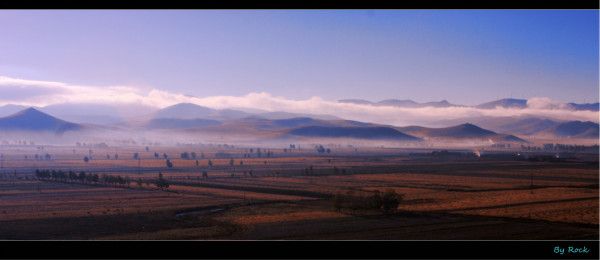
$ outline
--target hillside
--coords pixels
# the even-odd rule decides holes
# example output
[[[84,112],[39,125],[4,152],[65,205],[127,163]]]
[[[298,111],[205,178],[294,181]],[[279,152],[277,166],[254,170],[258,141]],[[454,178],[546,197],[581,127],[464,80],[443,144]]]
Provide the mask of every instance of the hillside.
[[[58,133],[69,131],[78,130],[82,128],[81,125],[65,121],[54,117],[39,111],[33,108],[28,108],[9,116],[0,118],[0,130],[9,131],[46,131]]]
[[[408,135],[390,127],[350,127],[328,126],[309,126],[292,129],[287,133],[290,135],[308,137],[331,138],[346,138],[369,139],[386,139],[391,140],[414,141],[420,141],[420,138]]]

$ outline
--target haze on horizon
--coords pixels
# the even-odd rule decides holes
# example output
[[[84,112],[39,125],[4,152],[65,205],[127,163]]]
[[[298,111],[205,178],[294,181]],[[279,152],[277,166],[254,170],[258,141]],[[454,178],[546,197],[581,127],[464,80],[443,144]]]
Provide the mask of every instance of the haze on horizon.
[[[0,43],[0,92],[3,103],[42,105],[63,102],[52,98],[68,92],[70,102],[87,102],[86,98],[105,96],[108,102],[137,98],[135,94],[160,96],[175,95],[203,98],[222,97],[272,96],[293,100],[333,100],[354,98],[376,101],[389,98],[410,99],[420,102],[447,100],[455,104],[473,105],[501,98],[524,98],[545,97],[558,102],[598,103],[598,10],[446,11],[427,10],[349,11],[334,10],[324,11],[139,11],[0,11],[0,25],[0,34],[7,36]],[[31,88],[13,84],[15,79],[39,83],[43,87]],[[151,99],[152,104],[164,107],[168,104]],[[70,86],[94,86],[92,91]]]

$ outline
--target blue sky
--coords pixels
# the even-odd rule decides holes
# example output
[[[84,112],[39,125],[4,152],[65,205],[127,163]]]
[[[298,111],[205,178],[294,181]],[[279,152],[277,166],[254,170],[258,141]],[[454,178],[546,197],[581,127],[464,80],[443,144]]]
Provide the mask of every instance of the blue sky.
[[[118,11],[0,11],[0,76],[33,80],[52,81],[101,86],[121,85],[150,88],[202,97],[223,95],[240,96],[255,92],[263,92],[292,99],[304,99],[316,96],[330,100],[353,98],[376,100],[391,98],[412,99],[420,102],[446,99],[454,103],[471,105],[505,97],[525,98],[548,97],[559,101],[598,102],[598,10],[511,10],[445,11],[438,10],[338,11]]]

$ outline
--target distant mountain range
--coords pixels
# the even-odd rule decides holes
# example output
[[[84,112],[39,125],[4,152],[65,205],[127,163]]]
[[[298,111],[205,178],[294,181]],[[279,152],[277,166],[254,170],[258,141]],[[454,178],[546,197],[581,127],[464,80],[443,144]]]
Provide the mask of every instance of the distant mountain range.
[[[452,104],[445,100],[434,102],[419,103],[411,100],[388,99],[377,102],[372,102],[367,100],[357,99],[345,99],[343,100],[338,100],[338,102],[342,103],[359,104],[363,105],[384,106],[406,107],[409,108],[432,107],[445,107],[460,106],[458,105]]]
[[[453,104],[445,100],[433,102],[420,103],[407,99],[403,100],[395,99],[388,99],[377,102],[373,102],[361,99],[343,99],[337,101],[340,103],[345,103],[378,106],[390,106],[410,108],[433,107],[468,107],[468,106]],[[520,99],[506,98],[480,104],[472,107],[483,109],[493,109],[497,107],[506,108],[513,108],[522,109],[527,107],[528,99]],[[587,103],[583,104],[571,103],[567,103],[566,107],[573,110],[599,111],[600,103]]]
[[[153,114],[153,118],[164,118],[187,119],[196,119],[200,118],[204,119],[225,120],[238,119],[247,117],[251,115],[251,114],[242,111],[227,109],[221,110],[213,109],[189,103],[180,103],[159,110]]]
[[[12,105],[0,107],[0,113],[16,112],[4,117],[0,117],[0,131],[38,131],[58,133],[88,129],[103,130],[109,129],[108,125],[118,126],[109,128],[116,131],[132,129],[139,131],[167,130],[182,131],[193,134],[209,133],[218,134],[254,135],[263,138],[285,137],[290,138],[351,138],[373,140],[417,141],[428,140],[490,140],[496,142],[510,142],[523,143],[533,136],[549,138],[573,138],[598,139],[599,123],[576,121],[560,121],[532,116],[510,117],[489,117],[469,118],[470,123],[454,123],[449,127],[434,128],[419,126],[410,126],[402,127],[347,120],[330,117],[314,118],[291,113],[263,112],[253,113],[230,109],[218,110],[187,103],[183,103],[148,112],[147,116],[138,118],[136,123],[113,123],[79,124],[58,118],[34,108],[24,108]],[[409,100],[385,100],[377,103],[381,105],[424,106],[455,106],[446,101],[424,103],[420,104]],[[525,100],[505,99],[483,104],[478,107],[485,109],[501,106],[517,108],[527,104]],[[66,112],[64,110],[75,109],[81,105],[45,106],[46,111]],[[98,115],[97,111],[120,112],[101,106],[92,107],[78,112],[82,115],[87,112]],[[354,100],[350,102],[363,102]]]
[[[512,117],[490,118],[482,118],[472,119],[478,124],[483,127],[496,131],[509,133],[524,136],[536,136],[552,138],[598,138],[598,124],[590,121],[557,121],[545,118],[530,116],[523,117]]]

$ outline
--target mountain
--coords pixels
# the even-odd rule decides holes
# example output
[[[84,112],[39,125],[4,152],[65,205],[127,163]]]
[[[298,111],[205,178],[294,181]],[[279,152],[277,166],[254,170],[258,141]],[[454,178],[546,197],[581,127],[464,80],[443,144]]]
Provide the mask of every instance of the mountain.
[[[582,104],[572,103],[568,103],[567,106],[572,109],[575,110],[582,110],[595,111],[599,111],[600,103],[586,103]]]
[[[153,118],[164,118],[187,119],[209,119],[218,120],[237,119],[247,117],[251,115],[245,112],[236,110],[228,109],[219,110],[193,104],[189,103],[180,103],[159,110],[153,114]]]
[[[66,131],[77,130],[82,129],[81,125],[65,121],[54,117],[39,111],[39,110],[32,108],[28,108],[9,116],[0,118],[0,130],[9,131],[46,131],[58,133],[62,133]]]
[[[216,110],[205,107],[189,103],[181,103],[163,108],[154,113],[153,118],[167,118],[186,119],[205,118],[209,117],[216,112],[214,111]]]
[[[254,116],[245,118],[225,121],[217,127],[211,128],[214,130],[219,130],[231,132],[234,129],[244,129],[244,131],[252,130],[253,131],[274,131],[289,130],[294,128],[314,126],[327,127],[360,127],[379,126],[373,124],[347,120],[325,120],[306,117],[301,117],[281,119],[272,120]]]
[[[562,122],[552,120],[545,118],[543,118],[528,116],[526,117],[516,117],[492,118],[482,119],[482,123],[479,124],[485,127],[496,131],[509,133],[523,135],[535,135],[535,134],[545,130],[557,126]]]
[[[377,105],[388,106],[407,107],[418,107],[421,105],[415,101],[409,100],[387,99],[385,100],[384,100],[377,102]]]
[[[340,120],[340,118],[335,116],[324,114],[305,114],[285,112],[278,111],[272,112],[262,112],[264,111],[259,112],[251,113],[247,111],[243,111],[252,114],[256,117],[261,118],[273,120],[284,119],[288,119],[302,117],[308,117],[316,119],[325,120]]]
[[[157,119],[152,119],[143,126],[148,129],[178,129],[195,128],[221,125],[220,121],[208,119],[188,119],[166,118],[155,118]]]
[[[508,108],[526,108],[527,106],[527,100],[525,99],[519,99],[505,98],[507,99],[502,99],[485,103],[476,106],[477,108],[486,109],[493,109],[497,107]]]
[[[462,138],[476,138],[489,137],[495,135],[496,133],[492,131],[486,130],[472,124],[467,123],[451,127],[441,128],[429,128],[417,126],[413,126],[405,127],[398,128],[399,130],[416,136],[433,137],[439,137]]]
[[[452,104],[446,100],[431,102],[420,103],[409,99],[388,99],[377,102],[373,102],[361,99],[344,99],[342,100],[338,100],[339,103],[345,103],[365,105],[384,106],[389,106],[411,108],[434,107],[439,108],[461,106],[461,105]],[[497,107],[508,108],[526,108],[528,100],[526,99],[520,99],[506,98],[480,104],[473,107],[483,109],[493,109]],[[581,111],[600,111],[600,103],[585,103],[581,104],[575,103],[569,103],[565,106],[571,109]]]
[[[329,138],[345,138],[368,139],[409,141],[420,141],[421,139],[401,132],[391,127],[351,127],[329,126],[308,126],[292,129],[287,133],[290,135],[306,137]]]
[[[598,138],[598,124],[593,122],[571,121],[557,121],[545,118],[532,116],[526,116],[522,117],[506,117],[490,118],[482,117],[474,119],[480,126],[500,132],[520,135],[535,136],[551,138],[562,138],[566,137],[579,138]]]
[[[448,107],[457,106],[457,105],[449,103],[447,100],[441,100],[443,101],[431,102],[421,103],[421,107]]]
[[[364,105],[387,106],[403,107],[410,108],[433,107],[445,107],[458,106],[453,104],[452,104],[445,100],[440,101],[420,103],[410,100],[387,99],[375,103],[370,101],[359,99],[345,99],[343,100],[338,100],[339,103],[347,103]]]
[[[374,103],[372,102],[367,100],[359,99],[344,99],[342,100],[338,100],[339,103],[347,103],[354,104],[367,105],[371,105]]]
[[[599,127],[598,123],[588,121],[584,122],[580,121],[569,121],[557,125],[542,132],[544,133],[553,135],[557,137],[582,138],[599,138]]]
[[[20,111],[27,108],[27,107],[19,105],[9,104],[1,106],[0,107],[0,117],[11,115]]]
[[[303,126],[317,126],[330,125],[325,121],[321,120],[317,120],[309,117],[297,117],[299,118],[280,119],[276,120],[272,120],[272,124],[276,126],[283,127],[291,128]]]
[[[495,132],[481,128],[475,125],[468,123],[451,127],[441,128],[431,128],[416,126],[400,127],[396,129],[408,134],[422,138],[434,138],[463,139],[490,139],[499,141],[522,142],[526,142],[526,141],[511,135],[499,134]]]

